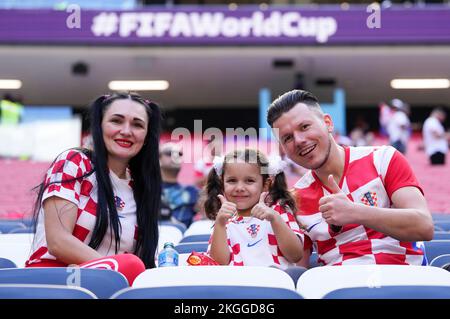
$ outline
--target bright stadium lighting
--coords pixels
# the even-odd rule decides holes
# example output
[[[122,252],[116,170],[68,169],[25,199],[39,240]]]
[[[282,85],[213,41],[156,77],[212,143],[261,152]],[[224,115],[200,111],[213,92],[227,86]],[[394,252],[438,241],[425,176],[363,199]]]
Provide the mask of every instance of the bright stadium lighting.
[[[10,79],[0,79],[0,89],[19,89],[22,87],[22,83],[20,80]]]
[[[446,89],[450,88],[450,83],[449,79],[393,79],[390,83],[392,88],[397,89]]]
[[[151,81],[113,81],[109,82],[108,86],[110,90],[117,91],[148,91],[167,90],[169,86],[168,81],[162,80],[153,80]]]

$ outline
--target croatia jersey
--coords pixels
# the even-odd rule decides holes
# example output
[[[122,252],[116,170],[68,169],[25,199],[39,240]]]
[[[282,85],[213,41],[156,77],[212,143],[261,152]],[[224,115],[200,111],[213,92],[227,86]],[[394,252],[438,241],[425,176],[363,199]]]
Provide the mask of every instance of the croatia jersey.
[[[54,196],[74,203],[78,208],[76,224],[71,234],[87,245],[91,240],[96,218],[97,196],[97,183],[94,173],[71,182],[59,182],[63,180],[68,180],[81,177],[92,170],[92,164],[90,160],[84,153],[74,150],[70,150],[61,154],[47,172],[44,183],[57,182],[52,184],[45,190],[41,203],[46,199]],[[110,177],[113,188],[115,202],[121,226],[120,245],[118,253],[134,252],[136,229],[136,206],[131,185],[131,178],[127,170],[127,179],[121,179],[110,170]],[[38,217],[38,223],[33,244],[33,252],[25,265],[35,264],[44,261],[56,261],[55,257],[48,252],[44,223],[44,212],[42,207]],[[96,250],[103,256],[116,255],[114,240],[111,240],[112,230],[109,226],[101,244]]]
[[[278,246],[276,237],[269,221],[265,220],[261,220],[255,217],[239,217],[229,221],[226,226],[227,241],[230,252],[230,265],[235,266],[272,266],[283,269],[293,265],[286,260]],[[290,210],[279,205],[280,204],[276,204],[271,207],[279,213],[290,229],[303,240],[303,236],[293,214]],[[210,251],[210,245],[207,250]]]
[[[422,265],[427,263],[423,253],[414,242],[402,242],[362,225],[354,224],[344,225],[340,233],[334,233],[322,217],[318,203],[320,198],[330,194],[329,190],[311,170],[295,184],[298,209],[297,219],[301,225],[306,228],[304,249],[313,249],[319,254],[319,262],[326,265],[384,264]],[[391,196],[397,190],[403,187],[411,186],[416,187],[423,193],[413,172],[403,155],[390,146],[381,146],[379,147],[345,147],[345,162],[344,171],[339,186],[351,201],[357,203],[372,206],[387,208],[391,207]]]

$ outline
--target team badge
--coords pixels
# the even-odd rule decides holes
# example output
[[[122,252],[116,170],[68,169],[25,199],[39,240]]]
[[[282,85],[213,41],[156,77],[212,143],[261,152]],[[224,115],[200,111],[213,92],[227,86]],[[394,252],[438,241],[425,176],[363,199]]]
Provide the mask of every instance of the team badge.
[[[253,238],[255,238],[257,235],[260,229],[260,225],[252,224],[250,226],[246,228],[248,232],[251,236]]]
[[[361,199],[362,203],[368,206],[377,206],[377,194],[374,192],[366,192]]]
[[[121,210],[125,207],[125,203],[120,197],[116,196],[114,197],[115,203],[115,205],[117,210]]]

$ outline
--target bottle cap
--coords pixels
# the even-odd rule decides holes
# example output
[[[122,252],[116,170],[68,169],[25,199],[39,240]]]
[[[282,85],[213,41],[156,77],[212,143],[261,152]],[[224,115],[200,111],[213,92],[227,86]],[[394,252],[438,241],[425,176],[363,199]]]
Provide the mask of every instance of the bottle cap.
[[[165,243],[164,244],[164,249],[168,247],[174,248],[174,244],[171,242],[167,242]]]

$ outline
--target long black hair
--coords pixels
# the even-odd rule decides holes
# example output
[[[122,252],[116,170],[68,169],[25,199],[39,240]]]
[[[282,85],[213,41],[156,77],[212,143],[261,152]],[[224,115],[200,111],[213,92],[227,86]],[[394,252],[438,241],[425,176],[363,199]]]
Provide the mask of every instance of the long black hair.
[[[269,163],[267,158],[261,151],[247,148],[242,150],[236,150],[226,155],[223,164],[221,173],[219,176],[214,168],[211,169],[208,175],[205,187],[206,199],[204,205],[206,216],[210,219],[214,220],[221,206],[220,200],[218,197],[219,194],[223,194],[224,188],[223,179],[224,173],[228,164],[241,160],[247,163],[255,164],[259,166],[264,186],[270,177],[268,173],[268,167]],[[286,177],[283,171],[273,176],[270,182],[268,190],[269,191],[265,201],[270,207],[279,201],[281,206],[288,206],[294,214],[296,210],[296,205],[295,200],[287,189]]]
[[[155,255],[158,243],[158,216],[161,200],[161,176],[159,162],[159,141],[161,121],[160,109],[157,104],[143,99],[140,95],[133,93],[117,93],[110,95],[102,95],[90,104],[90,130],[93,141],[93,151],[82,150],[89,157],[93,165],[93,169],[77,179],[81,179],[95,172],[97,183],[97,197],[96,220],[89,246],[96,250],[100,245],[109,226],[112,230],[110,237],[114,236],[115,252],[117,253],[120,247],[121,226],[114,199],[113,189],[109,175],[109,169],[107,165],[108,154],[103,137],[102,122],[104,114],[110,105],[117,100],[127,99],[137,102],[145,107],[149,120],[147,134],[141,150],[129,162],[129,167],[132,179],[132,187],[137,210],[137,234],[136,245],[134,253],[141,258],[147,268],[155,268]],[[38,196],[35,206],[34,213],[36,223],[41,205],[42,196],[48,186],[56,182],[48,183],[44,181],[38,188]],[[71,179],[58,182],[67,183],[75,181]]]

